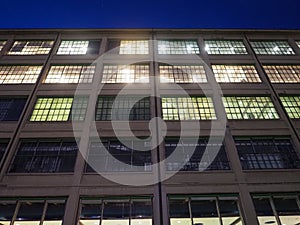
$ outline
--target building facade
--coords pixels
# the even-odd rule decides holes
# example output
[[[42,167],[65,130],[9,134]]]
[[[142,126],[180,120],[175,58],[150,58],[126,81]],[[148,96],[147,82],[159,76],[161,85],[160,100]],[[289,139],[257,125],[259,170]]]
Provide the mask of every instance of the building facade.
[[[261,225],[265,224],[284,225],[296,225],[300,223],[300,31],[286,30],[218,30],[184,29],[40,29],[34,30],[0,30],[0,225],[75,225],[153,225]]]

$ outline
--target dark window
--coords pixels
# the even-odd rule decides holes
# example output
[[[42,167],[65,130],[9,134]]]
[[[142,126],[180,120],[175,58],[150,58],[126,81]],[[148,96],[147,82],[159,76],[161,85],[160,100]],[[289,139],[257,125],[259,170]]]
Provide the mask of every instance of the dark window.
[[[16,202],[14,201],[0,201],[0,224],[2,220],[3,221],[10,221],[13,217],[15,210],[16,206]]]
[[[21,221],[40,221],[43,213],[44,206],[44,202],[22,202],[19,209],[16,220]]]
[[[191,171],[214,170],[229,170],[230,168],[224,146],[221,144],[208,144],[208,140],[199,140],[187,139],[179,141],[178,139],[165,139],[165,144],[166,170],[173,171],[179,170],[184,171]],[[171,155],[175,150],[177,148],[176,152],[173,156]]]
[[[129,218],[130,214],[130,206],[129,201],[124,202],[122,201],[105,201],[104,204],[103,215],[103,219],[120,218]]]
[[[100,46],[100,41],[95,40],[93,41],[89,41],[87,52],[87,54],[98,54]]]
[[[26,102],[26,99],[0,99],[0,121],[17,121],[19,118],[22,112]]]
[[[62,172],[73,172],[75,163],[78,150],[77,143],[74,141],[41,141],[23,141],[21,142],[15,157],[10,168],[9,172],[14,173],[22,172],[27,173],[39,173]]]
[[[45,216],[45,220],[62,220],[64,216],[65,206],[65,204],[62,200],[61,202],[55,201],[49,201],[48,203],[46,212]]]
[[[1,160],[4,155],[5,151],[7,147],[7,142],[0,142],[0,162]]]
[[[170,217],[173,218],[190,218],[189,207],[188,203],[189,205],[188,199],[170,199],[169,202],[169,209]]]
[[[265,139],[246,138],[244,139],[235,139],[236,145],[243,169],[279,169],[300,168],[300,161],[290,140],[286,139],[267,138]]]

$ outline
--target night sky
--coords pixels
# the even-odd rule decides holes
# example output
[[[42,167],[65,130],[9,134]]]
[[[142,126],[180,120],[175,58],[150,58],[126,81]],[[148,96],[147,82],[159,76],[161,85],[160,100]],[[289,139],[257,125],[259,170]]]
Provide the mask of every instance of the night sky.
[[[205,0],[154,0],[150,1],[134,0],[60,0],[0,0],[1,5],[0,22],[0,28],[251,28],[282,29],[300,29],[300,0]]]

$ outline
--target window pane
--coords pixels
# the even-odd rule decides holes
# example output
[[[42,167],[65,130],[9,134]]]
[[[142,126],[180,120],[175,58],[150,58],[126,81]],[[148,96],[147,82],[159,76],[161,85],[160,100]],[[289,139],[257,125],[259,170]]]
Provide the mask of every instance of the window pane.
[[[192,200],[191,203],[191,207],[193,220],[194,224],[209,224],[220,225],[220,223],[217,211],[216,205],[216,201],[212,199],[213,200]]]
[[[295,197],[274,197],[274,204],[277,212],[279,216],[280,220],[282,224],[291,225],[299,224],[300,222],[300,210]]]
[[[26,99],[0,99],[0,121],[17,121],[19,118],[22,112],[26,102]]]
[[[103,73],[103,77],[101,83],[149,83],[149,76],[150,72],[149,69],[149,65],[104,65]]]
[[[80,40],[65,40],[61,41],[59,48],[57,52],[58,55],[77,55],[94,54],[98,54],[99,49],[100,45],[100,41],[94,40],[96,41]]]
[[[198,45],[196,40],[158,40],[158,54],[198,54],[200,53]]]
[[[250,96],[246,97],[236,96],[233,96],[229,97],[223,97],[223,102],[227,116],[228,119],[279,119],[279,117],[275,108],[270,98],[271,97],[266,97],[260,96],[262,97]]]
[[[105,201],[104,204],[103,215],[103,219],[101,224],[106,225],[129,225],[130,207],[129,202],[125,201]]]
[[[149,41],[147,40],[121,40],[120,44],[120,48],[119,52],[121,55],[134,54],[132,55],[139,54],[149,54]]]
[[[205,40],[205,49],[208,54],[248,54],[245,46],[242,40]]]
[[[256,197],[258,198],[254,198],[253,201],[255,208],[257,216],[258,222],[259,220],[259,225],[263,225],[268,224],[278,225],[277,221],[274,215],[269,198],[262,198]]]
[[[272,83],[299,83],[300,81],[300,65],[264,65],[263,67],[267,74],[269,78]]]
[[[170,217],[171,225],[178,225],[179,223],[183,225],[190,225],[192,224],[191,221],[188,203],[188,199],[169,199],[169,213]]]
[[[162,116],[164,120],[209,120],[216,119],[216,116],[212,100],[212,98],[208,97],[202,97],[162,97],[161,102],[162,100]]]
[[[64,66],[63,65],[59,66],[51,66],[46,78],[43,82],[44,83],[90,83],[93,81],[93,77],[95,72],[95,66],[91,65],[85,65],[87,66],[81,65],[68,65]]]
[[[15,41],[13,45],[7,54],[10,55],[45,55],[49,53],[53,45],[54,41],[47,41],[38,40],[34,41]]]
[[[22,84],[31,83],[29,84],[35,83],[37,79],[40,74],[42,67],[43,66],[12,66],[9,65],[5,66],[0,66],[0,84]]]
[[[7,147],[8,143],[6,142],[2,142],[2,140],[0,140],[0,162],[2,158],[3,157]]]
[[[212,65],[212,68],[215,75],[216,81],[222,83],[248,83],[261,82],[260,78],[255,68],[255,66],[251,65]]]
[[[0,40],[0,52],[2,50],[6,43],[6,41]]]
[[[15,225],[18,224],[24,225],[29,223],[24,221],[31,221],[31,223],[29,224],[35,225],[39,225],[40,221],[42,217],[44,206],[44,202],[22,202],[19,209],[16,220]]]
[[[160,82],[163,83],[206,83],[207,81],[206,74],[204,68],[204,66],[200,65],[160,65],[159,68],[160,78]]]
[[[292,119],[299,119],[300,117],[300,96],[281,96],[280,99],[284,107],[284,108],[288,114],[288,116]]]
[[[275,55],[293,55],[295,54],[293,50],[290,46],[288,42],[286,41],[272,40],[274,41],[269,40],[271,41],[251,41],[251,44],[256,54]]]
[[[10,225],[10,222],[13,217],[15,210],[16,206],[16,202],[14,201],[2,201],[1,199],[0,204],[0,223],[4,225]]]
[[[224,198],[220,198],[219,200],[219,204],[220,214],[222,218],[223,225],[232,225],[230,224],[242,225],[242,221],[238,207],[237,203],[238,204],[236,199],[232,199],[228,198],[229,199]]]

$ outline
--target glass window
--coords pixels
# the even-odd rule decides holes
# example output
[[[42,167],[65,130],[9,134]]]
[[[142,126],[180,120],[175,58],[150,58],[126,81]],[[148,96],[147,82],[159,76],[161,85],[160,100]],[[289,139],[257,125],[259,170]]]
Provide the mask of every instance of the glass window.
[[[269,78],[272,83],[299,83],[300,81],[300,65],[265,65],[263,66]]]
[[[258,74],[254,65],[212,65],[212,68],[217,82],[224,83],[252,83],[261,82],[260,78]]]
[[[45,80],[44,79],[43,83],[92,83],[94,74],[95,74],[95,66],[91,65],[52,65],[50,69]]]
[[[94,54],[98,54],[100,46],[100,41],[98,40],[62,40],[60,44],[59,48],[57,52],[58,55],[77,55]]]
[[[200,53],[198,45],[196,40],[158,40],[158,54],[198,54]]]
[[[0,223],[3,225],[10,225],[10,223],[14,215],[15,209],[17,204],[16,201],[10,200],[0,200]]]
[[[147,40],[121,40],[120,45],[120,47],[119,54],[124,55],[132,54],[135,55],[145,54],[149,54],[149,41]]]
[[[222,220],[222,225],[230,225],[234,224],[239,225],[243,225],[243,221],[239,211],[238,202],[237,197],[231,196],[226,197],[218,196],[214,197],[204,196],[184,196],[180,197],[174,196],[169,196],[169,207],[170,225],[176,225],[180,224],[185,225],[199,224],[203,225],[208,224],[220,225]]]
[[[152,225],[152,200],[148,197],[141,197],[119,198],[115,197],[112,199],[107,198],[101,199],[102,198],[84,199],[81,200],[81,212],[79,222],[82,225],[100,224],[109,225],[115,224],[122,225],[129,225],[129,223],[132,225]]]
[[[7,147],[8,143],[4,140],[4,141],[0,139],[0,163],[2,158],[3,157]]]
[[[9,172],[12,173],[40,173],[63,172],[73,172],[78,150],[77,143],[73,140],[69,141],[65,140],[31,140],[23,140],[20,144],[17,151],[13,161],[12,161]]]
[[[242,40],[205,40],[205,49],[208,54],[248,54],[245,46]]]
[[[23,98],[18,99],[16,98],[12,99],[0,99],[0,121],[18,121],[19,118],[22,112],[25,105],[27,99]]]
[[[274,41],[269,40],[267,41],[251,41],[251,44],[256,54],[263,55],[293,55],[295,54],[293,50],[287,41],[280,41],[272,40]]]
[[[223,102],[227,116],[228,119],[279,119],[279,117],[275,108],[270,98],[271,97],[267,97],[259,96],[261,97],[249,96],[245,97],[239,96],[233,96],[229,97],[223,97]]]
[[[300,96],[280,96],[280,99],[284,107],[284,108],[288,114],[288,116],[292,119],[299,119],[300,117]]]
[[[224,146],[221,144],[208,144],[208,139],[195,140],[189,139],[181,139],[183,140],[175,139],[165,139],[165,147],[166,169],[168,171],[178,171],[176,170],[185,171],[192,171],[215,170],[229,170],[230,168]],[[215,153],[213,148],[211,153],[207,152],[205,155],[204,153],[206,150],[213,146],[219,149],[218,153]],[[169,157],[175,150],[177,147],[176,157]]]
[[[257,216],[258,222],[259,220],[259,225],[271,224],[278,225],[278,220],[282,224],[288,225],[292,225],[299,224],[300,220],[299,197],[294,195],[284,195],[284,196],[275,194],[277,195],[261,196],[253,196],[253,200]]]
[[[103,74],[102,80],[101,83],[149,83],[149,76],[150,72],[149,69],[149,65],[144,65],[138,64],[140,65],[104,65]]]
[[[48,200],[48,202],[44,220],[43,225],[61,225],[63,220],[65,209],[65,203],[64,201],[52,200]]]
[[[212,98],[208,97],[163,97],[161,101],[162,101],[162,116],[164,120],[209,120],[216,119],[216,116],[212,100]]]
[[[0,40],[0,52],[2,50],[6,43],[6,41]]]
[[[15,41],[13,45],[7,54],[10,55],[45,55],[49,53],[53,45],[54,41],[49,41],[43,40],[45,41],[39,40],[33,40],[31,41]]]
[[[18,224],[23,225],[27,225],[30,221],[30,225],[39,225],[42,218],[44,207],[44,201],[29,201],[27,202],[21,202],[20,205],[14,225]]]
[[[151,151],[146,148],[149,145],[148,142],[144,141],[123,140],[123,143],[118,140],[110,139],[107,139],[99,141],[91,141],[89,149],[88,162],[90,162],[93,168],[87,165],[86,172],[94,172],[94,168],[97,172],[100,171],[109,171],[107,172],[116,171],[151,171],[151,163],[152,165],[151,156]],[[140,146],[138,148],[134,146]],[[139,149],[144,149],[142,151]]]
[[[206,75],[205,71],[204,66],[200,65],[160,65],[159,68],[160,78],[160,82],[163,83],[206,83],[207,81]]]
[[[96,117],[95,115],[96,120],[150,120],[151,115],[150,112],[150,98],[148,97],[141,98],[136,96],[118,96],[117,100],[114,96],[99,96],[96,111]]]
[[[8,66],[0,66],[0,84],[18,84],[31,83],[35,83],[42,69],[42,66],[12,66],[6,65]]]
[[[88,102],[88,97],[83,96],[79,97],[79,96],[74,99],[71,97],[42,97],[38,98],[35,105],[31,116],[29,121],[61,121],[80,120],[80,121],[84,120]]]
[[[296,153],[294,148],[292,144],[289,139],[263,138],[246,138],[240,139],[236,138],[235,142],[243,169],[279,169],[300,168],[300,160]]]

